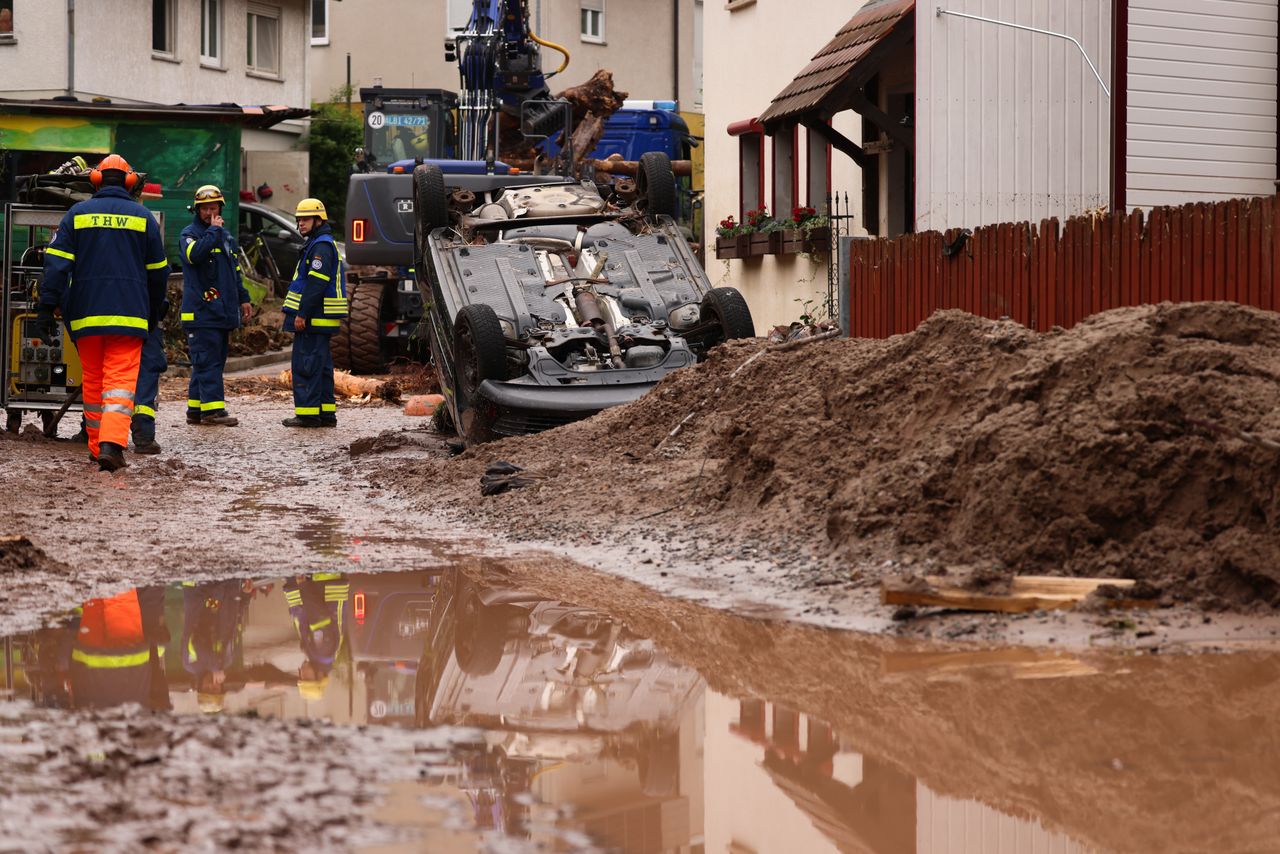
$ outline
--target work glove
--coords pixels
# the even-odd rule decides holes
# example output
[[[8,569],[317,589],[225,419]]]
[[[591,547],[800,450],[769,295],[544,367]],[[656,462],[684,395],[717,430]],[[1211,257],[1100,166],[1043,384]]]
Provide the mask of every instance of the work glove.
[[[35,330],[38,337],[43,341],[47,343],[56,337],[58,332],[58,323],[54,316],[54,310],[49,307],[41,306],[38,310],[35,323]]]

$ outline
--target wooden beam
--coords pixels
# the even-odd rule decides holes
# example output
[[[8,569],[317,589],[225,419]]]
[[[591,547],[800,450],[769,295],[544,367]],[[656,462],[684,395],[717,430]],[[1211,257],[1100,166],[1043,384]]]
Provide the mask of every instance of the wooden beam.
[[[861,168],[867,168],[871,161],[869,157],[861,147],[824,122],[816,120],[807,120],[801,123],[809,130],[817,133],[836,149],[850,157]]]
[[[1021,576],[1013,578],[1008,591],[1003,593],[976,591],[954,586],[954,579],[932,575],[922,583],[890,578],[882,583],[882,603],[889,605],[907,605],[978,611],[990,611],[1010,613],[1071,608],[1099,587],[1111,586],[1123,589],[1133,587],[1136,582],[1130,579],[1046,577],[1040,576]],[[1156,604],[1154,600],[1122,598],[1104,600],[1114,608],[1153,608]]]
[[[914,134],[909,132],[868,100],[863,92],[859,91],[850,98],[850,102],[854,110],[870,121],[897,142],[904,146],[907,151],[914,154],[915,148]]]

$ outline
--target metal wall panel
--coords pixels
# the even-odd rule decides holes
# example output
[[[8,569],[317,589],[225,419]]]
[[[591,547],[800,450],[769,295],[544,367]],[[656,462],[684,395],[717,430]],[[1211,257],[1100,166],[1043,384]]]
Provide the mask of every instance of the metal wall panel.
[[[1065,40],[935,13],[936,7],[1065,33],[1079,39],[1110,88],[1112,0],[945,0],[920,5],[917,15],[917,145],[916,230],[971,227],[987,223],[1071,216],[1109,203],[1111,166],[1110,102],[1077,49]]]
[[[1277,0],[1130,0],[1129,34],[1127,204],[1138,207],[1271,194],[1275,191],[1277,95]]]

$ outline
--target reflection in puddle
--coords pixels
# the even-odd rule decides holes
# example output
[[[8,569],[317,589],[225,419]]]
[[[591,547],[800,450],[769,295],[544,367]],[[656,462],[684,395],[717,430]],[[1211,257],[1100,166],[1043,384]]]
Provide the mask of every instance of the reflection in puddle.
[[[628,851],[1084,851],[1089,828],[1054,829],[1037,818],[1036,781],[1028,780],[1016,815],[964,797],[964,785],[939,794],[899,765],[854,749],[858,734],[808,714],[781,698],[730,697],[709,689],[702,676],[606,613],[540,597],[500,582],[478,583],[456,570],[381,574],[315,574],[263,581],[241,580],[142,588],[88,602],[49,628],[4,640],[6,689],[46,707],[74,708],[138,703],[148,708],[187,713],[242,714],[422,728],[461,724],[478,732],[413,784],[396,785],[378,820],[423,833],[424,847],[440,845],[460,831],[442,826],[440,803],[463,804],[475,830],[565,848],[581,843]],[[879,664],[888,705],[902,679],[945,676],[978,667],[991,678],[1088,676],[1094,669],[1067,668],[1055,655],[993,654],[887,655]]]

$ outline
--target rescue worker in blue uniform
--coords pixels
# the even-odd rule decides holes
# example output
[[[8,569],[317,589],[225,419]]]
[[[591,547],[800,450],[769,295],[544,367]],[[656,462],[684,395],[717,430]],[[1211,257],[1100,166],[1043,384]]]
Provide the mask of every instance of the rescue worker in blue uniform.
[[[297,687],[303,700],[318,701],[323,697],[334,664],[343,647],[345,638],[344,619],[345,605],[349,598],[350,583],[344,574],[337,573],[316,573],[310,576],[297,576],[283,586],[286,602],[306,660],[299,666]]]
[[[292,353],[292,379],[295,410],[293,416],[282,421],[286,427],[334,427],[337,423],[330,341],[348,312],[344,267],[327,221],[326,208],[318,199],[308,198],[299,202],[295,214],[299,231],[307,238],[292,282],[283,304],[284,330],[294,334]]]
[[[226,201],[219,187],[205,184],[197,189],[193,203],[194,219],[181,233],[179,243],[184,279],[180,320],[186,335],[192,366],[187,405],[187,423],[198,425],[235,426],[239,420],[226,412],[223,376],[231,333],[250,317],[250,297],[243,284],[237,246],[225,227],[221,213]]]
[[[143,343],[137,386],[135,405],[131,423],[131,434],[135,453],[147,455],[159,454],[162,450],[156,439],[155,417],[158,398],[160,376],[167,370],[168,365],[163,346],[165,330],[162,323],[157,323]],[[161,318],[167,315],[169,303],[166,299],[160,314]]]
[[[106,472],[124,468],[143,344],[160,319],[169,267],[159,226],[148,210],[131,197],[141,178],[119,154],[110,154],[89,175],[96,192],[92,198],[74,205],[63,217],[52,243],[45,250],[44,278],[40,287],[37,327],[40,338],[50,338],[56,330],[55,310],[60,310],[79,355],[83,372],[82,397],[91,458]]]
[[[244,619],[253,590],[252,584],[234,580],[216,582],[183,582],[183,629],[181,648],[183,668],[193,676],[200,711],[211,713],[222,710],[225,700],[227,672],[234,666],[241,650]]]

